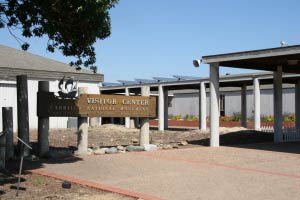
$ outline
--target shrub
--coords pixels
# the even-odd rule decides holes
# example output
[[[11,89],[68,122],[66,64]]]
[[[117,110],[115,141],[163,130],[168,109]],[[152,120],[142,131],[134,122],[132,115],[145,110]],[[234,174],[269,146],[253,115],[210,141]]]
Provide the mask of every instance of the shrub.
[[[174,117],[173,115],[171,119],[174,120],[178,120],[182,119],[182,116],[180,115],[174,115]]]
[[[285,115],[283,121],[286,122],[295,122],[295,115]]]
[[[274,122],[274,117],[270,115],[262,118],[262,122]]]
[[[186,115],[186,117],[184,119],[188,121],[199,121],[199,117],[191,115]]]
[[[220,121],[227,122],[232,121],[232,117],[226,116],[220,116]]]
[[[232,121],[240,122],[242,119],[242,118],[241,114],[237,113],[233,113],[235,114],[231,117],[232,119]]]

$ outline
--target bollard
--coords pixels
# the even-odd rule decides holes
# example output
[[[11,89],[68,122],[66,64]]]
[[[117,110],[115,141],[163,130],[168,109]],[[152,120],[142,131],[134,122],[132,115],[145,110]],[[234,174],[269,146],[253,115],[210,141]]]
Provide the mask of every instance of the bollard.
[[[38,120],[38,155],[41,157],[45,156],[49,151],[49,139],[48,141],[49,133],[49,117],[39,117]],[[49,92],[49,82],[47,81],[39,81],[38,84],[38,91],[41,92]]]
[[[2,107],[2,112],[3,128],[3,132],[6,136],[6,144],[5,149],[6,147],[5,154],[6,160],[12,159],[14,156],[14,152],[13,135],[13,111],[12,107]]]

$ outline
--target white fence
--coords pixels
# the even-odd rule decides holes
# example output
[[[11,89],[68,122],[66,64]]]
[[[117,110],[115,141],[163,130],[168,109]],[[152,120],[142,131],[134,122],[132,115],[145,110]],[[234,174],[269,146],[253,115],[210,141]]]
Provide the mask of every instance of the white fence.
[[[283,142],[289,142],[296,141],[300,141],[300,129],[297,129],[293,127],[285,128],[284,126],[282,130],[283,136]],[[274,127],[272,126],[262,126],[261,129],[262,133],[263,132],[273,133],[274,131]]]

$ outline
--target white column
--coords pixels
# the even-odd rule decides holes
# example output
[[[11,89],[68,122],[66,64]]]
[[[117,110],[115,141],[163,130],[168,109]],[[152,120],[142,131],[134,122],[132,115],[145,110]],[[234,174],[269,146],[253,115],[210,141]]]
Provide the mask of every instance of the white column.
[[[210,64],[210,131],[211,135],[210,136],[210,146],[213,147],[219,147],[219,100],[219,64],[217,63],[212,63],[214,64]]]
[[[253,81],[253,85],[254,103],[254,129],[258,131],[262,130],[261,129],[261,125],[260,110],[260,87],[259,80],[258,78],[254,78]]]
[[[88,154],[88,118],[86,117],[78,117],[78,127],[77,144],[77,149],[78,147],[77,154],[80,155],[84,155]],[[86,87],[79,87],[78,90],[78,94],[87,94],[88,92],[88,88]]]
[[[200,92],[199,103],[200,101],[199,108],[199,123],[200,127],[198,127],[202,130],[206,130],[206,115],[207,117],[206,108],[206,91],[205,84],[206,83],[202,82],[200,84]]]
[[[245,85],[243,85],[241,89],[241,112],[242,120],[241,118],[242,122],[242,127],[247,128],[247,86]]]
[[[299,79],[295,85],[295,127],[296,129],[300,129],[300,81]]]
[[[168,90],[165,86],[163,89],[164,97],[164,130],[168,129]]]
[[[126,128],[130,128],[130,117],[125,117],[125,126]],[[125,90],[125,96],[129,96],[130,94],[129,88],[126,87]]]
[[[276,71],[273,73],[274,78],[273,82],[274,86],[273,89],[274,87],[274,142],[277,143],[282,141],[282,123],[283,119],[282,114],[282,66],[278,66]]]
[[[158,102],[159,100],[158,105],[158,121],[159,131],[164,131],[164,100],[163,87],[164,86],[160,85],[158,87]]]
[[[150,140],[149,131],[150,133],[149,118],[140,118],[141,127],[140,130],[140,146],[143,146],[149,144]],[[141,95],[144,96],[150,96],[150,87],[148,86],[142,86],[141,91]]]

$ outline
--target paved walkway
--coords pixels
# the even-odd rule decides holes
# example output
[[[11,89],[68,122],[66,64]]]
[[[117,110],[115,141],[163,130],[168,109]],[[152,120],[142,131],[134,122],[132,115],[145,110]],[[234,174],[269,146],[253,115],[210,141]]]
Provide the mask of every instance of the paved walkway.
[[[200,199],[209,200],[258,199],[287,200],[300,199],[300,144],[291,144],[293,143],[284,146],[274,145],[274,148],[270,145],[246,146],[241,146],[244,148],[232,147],[222,147],[218,148],[200,147],[187,149],[173,150],[164,150],[153,152],[132,153],[98,156],[92,156],[84,157],[83,160],[72,163],[61,164],[45,164],[44,172],[67,176],[100,184],[108,187],[117,188],[121,191],[128,191],[145,195],[144,199],[193,200]],[[277,149],[281,151],[258,150],[258,149]],[[290,151],[294,153],[281,152],[285,149]]]

